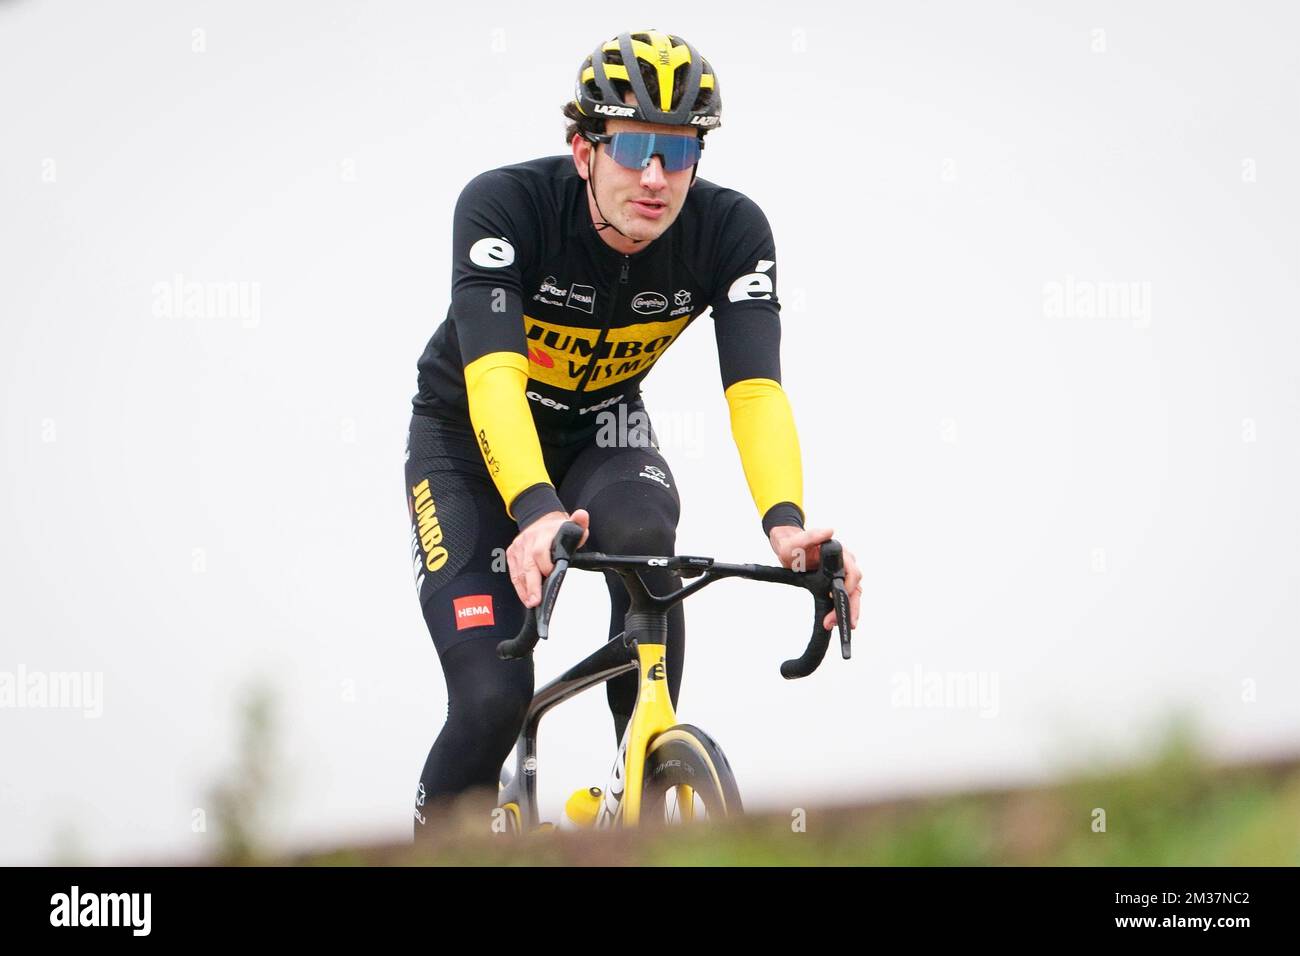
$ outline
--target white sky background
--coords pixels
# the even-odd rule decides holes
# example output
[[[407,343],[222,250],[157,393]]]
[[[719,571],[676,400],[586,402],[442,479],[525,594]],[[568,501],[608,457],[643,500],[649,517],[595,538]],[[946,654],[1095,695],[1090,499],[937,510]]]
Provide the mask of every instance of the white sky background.
[[[1086,757],[1130,758],[1173,708],[1193,711],[1216,753],[1243,757],[1296,750],[1300,550],[1297,238],[1300,74],[1292,4],[1183,4],[750,4],[744,9],[663,2],[655,26],[686,35],[720,71],[726,125],[711,136],[700,174],[754,197],[776,230],[784,320],[783,375],[801,433],[811,522],[832,525],[864,565],[866,596],[852,662],[832,653],[812,679],[783,682],[777,664],[802,650],[812,617],[803,594],[725,581],[688,604],[688,654],[680,717],[708,729],[728,752],[749,805],[782,808],[912,791],[1043,778]],[[447,707],[441,671],[413,594],[401,461],[418,354],[447,309],[451,207],[464,182],[483,169],[564,150],[559,112],[580,59],[605,37],[643,23],[587,4],[140,2],[130,5],[0,0],[0,429],[0,670],[102,672],[102,717],[67,709],[0,709],[0,862],[41,862],[69,841],[95,862],[198,856],[214,837],[191,832],[191,814],[234,757],[238,691],[259,676],[277,689],[284,785],[276,835],[293,844],[408,837],[414,784]],[[645,391],[684,499],[679,551],[770,562],[730,437],[709,320],[700,321],[650,378]],[[604,783],[613,747],[603,691],[561,707],[543,725],[540,781],[549,820],[572,788]],[[537,670],[547,680],[604,639],[603,583],[573,574]],[[257,319],[156,317],[154,287],[175,277],[258,289]],[[1149,311],[1118,317],[1052,314],[1044,289],[1068,279],[1149,289]],[[921,674],[980,673],[993,696],[983,707],[903,707],[896,695]]]

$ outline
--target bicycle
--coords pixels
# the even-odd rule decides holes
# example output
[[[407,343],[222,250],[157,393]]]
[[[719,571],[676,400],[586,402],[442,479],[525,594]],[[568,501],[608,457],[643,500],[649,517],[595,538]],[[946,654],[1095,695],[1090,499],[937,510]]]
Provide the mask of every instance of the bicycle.
[[[567,521],[557,533],[550,550],[554,568],[546,580],[538,607],[528,610],[519,635],[498,643],[498,655],[507,661],[526,657],[548,633],[551,615],[567,569],[616,572],[622,579],[631,601],[623,632],[535,692],[511,758],[502,766],[497,809],[504,810],[512,832],[520,833],[555,827],[540,821],[537,803],[537,736],[541,718],[558,703],[631,670],[640,670],[637,704],[623,734],[607,787],[579,790],[570,797],[565,811],[575,823],[599,828],[632,827],[648,823],[695,821],[697,796],[709,820],[743,813],[739,790],[728,761],[717,743],[696,725],[678,723],[667,688],[666,660],[667,614],[674,605],[716,580],[733,577],[801,587],[814,594],[815,614],[812,636],[802,656],[782,662],[780,673],[789,680],[808,676],[822,664],[832,632],[820,625],[827,612],[835,608],[843,660],[850,658],[851,627],[841,544],[832,539],[820,545],[820,566],[812,572],[752,564],[723,564],[704,556],[630,556],[576,551],[583,529]],[[637,572],[648,568],[671,569],[690,582],[668,595],[651,595]]]

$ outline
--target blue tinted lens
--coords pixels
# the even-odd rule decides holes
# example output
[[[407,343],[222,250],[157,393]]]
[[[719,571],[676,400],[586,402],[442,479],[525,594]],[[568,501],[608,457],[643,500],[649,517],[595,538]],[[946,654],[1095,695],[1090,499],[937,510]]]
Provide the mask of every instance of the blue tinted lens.
[[[640,170],[646,167],[653,156],[660,156],[665,172],[675,172],[690,168],[697,163],[700,155],[700,145],[697,136],[631,132],[619,132],[613,134],[608,151],[617,164],[630,169]]]

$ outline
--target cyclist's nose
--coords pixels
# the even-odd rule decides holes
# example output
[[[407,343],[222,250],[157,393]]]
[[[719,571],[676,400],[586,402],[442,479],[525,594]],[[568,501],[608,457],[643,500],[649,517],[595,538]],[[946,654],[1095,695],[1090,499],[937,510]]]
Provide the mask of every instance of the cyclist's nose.
[[[662,189],[668,184],[663,168],[662,160],[656,155],[650,158],[642,173],[641,184],[644,188],[653,189]]]

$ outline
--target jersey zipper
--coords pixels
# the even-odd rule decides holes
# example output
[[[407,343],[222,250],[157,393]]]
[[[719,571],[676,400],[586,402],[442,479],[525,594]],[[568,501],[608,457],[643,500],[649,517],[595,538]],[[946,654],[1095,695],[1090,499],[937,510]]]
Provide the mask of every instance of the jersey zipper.
[[[613,303],[599,334],[594,347],[592,359],[575,391],[580,392],[584,391],[598,363],[601,349],[606,340],[608,332],[616,315],[621,298],[623,288],[628,284],[629,266],[629,257],[624,254],[618,283],[615,287]]]

